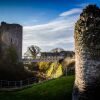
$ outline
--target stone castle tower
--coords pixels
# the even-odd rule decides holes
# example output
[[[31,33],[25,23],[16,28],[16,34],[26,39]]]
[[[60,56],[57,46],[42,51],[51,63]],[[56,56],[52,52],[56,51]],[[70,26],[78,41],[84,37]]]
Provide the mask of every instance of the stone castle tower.
[[[22,59],[22,26],[18,24],[10,24],[3,22],[2,21],[0,28],[0,55],[3,56],[5,55],[6,50],[9,46],[13,45],[13,46],[15,49],[17,53],[19,61],[20,60]]]
[[[75,26],[75,31],[74,35],[75,41],[75,47],[76,65],[76,73],[74,89],[73,94],[73,100],[98,100],[100,99],[100,9],[95,5],[90,5],[86,7],[81,14],[80,17]],[[95,99],[98,97],[99,99]]]

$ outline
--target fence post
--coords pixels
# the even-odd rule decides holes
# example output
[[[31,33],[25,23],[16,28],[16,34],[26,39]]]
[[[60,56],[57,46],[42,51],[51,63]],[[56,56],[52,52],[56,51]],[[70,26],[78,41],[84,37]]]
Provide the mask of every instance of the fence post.
[[[65,68],[65,73],[67,77],[68,74],[68,70],[69,69]]]
[[[22,79],[20,82],[20,87],[22,87]]]
[[[8,84],[8,89],[9,87],[9,81],[7,82]]]
[[[0,87],[2,88],[2,79],[1,81],[0,79],[1,83]]]
[[[16,80],[15,82],[15,89],[16,87]]]
[[[29,85],[29,78],[28,80],[28,87]]]

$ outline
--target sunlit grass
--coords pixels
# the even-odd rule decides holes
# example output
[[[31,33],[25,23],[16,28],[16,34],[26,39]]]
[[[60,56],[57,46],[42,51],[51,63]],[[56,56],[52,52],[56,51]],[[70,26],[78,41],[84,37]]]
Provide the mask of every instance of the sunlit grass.
[[[71,100],[72,90],[73,88],[74,76],[66,76],[68,77],[63,77],[48,81],[49,82],[45,82],[40,84],[34,85],[31,87],[20,91],[12,92],[0,92],[0,100]]]

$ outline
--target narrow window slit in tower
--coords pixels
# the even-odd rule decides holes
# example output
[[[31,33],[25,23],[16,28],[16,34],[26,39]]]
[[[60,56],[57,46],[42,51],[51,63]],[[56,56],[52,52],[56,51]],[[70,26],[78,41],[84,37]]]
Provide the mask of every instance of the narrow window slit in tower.
[[[11,39],[11,45],[12,43],[12,37]]]

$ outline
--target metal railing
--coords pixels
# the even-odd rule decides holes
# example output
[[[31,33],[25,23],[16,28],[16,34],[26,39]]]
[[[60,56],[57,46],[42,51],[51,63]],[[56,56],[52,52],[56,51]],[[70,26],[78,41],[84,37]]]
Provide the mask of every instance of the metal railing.
[[[37,83],[37,79],[33,77],[32,78],[24,79],[26,80],[14,81],[10,81],[4,80],[0,80],[0,89],[6,88],[9,89],[17,88],[17,89],[30,86],[31,85],[35,83]]]
[[[53,58],[46,58],[34,59],[23,59],[23,63],[25,64],[31,62],[37,62],[46,61],[47,62],[58,61],[63,58],[59,58],[55,57],[56,58],[51,57]]]

